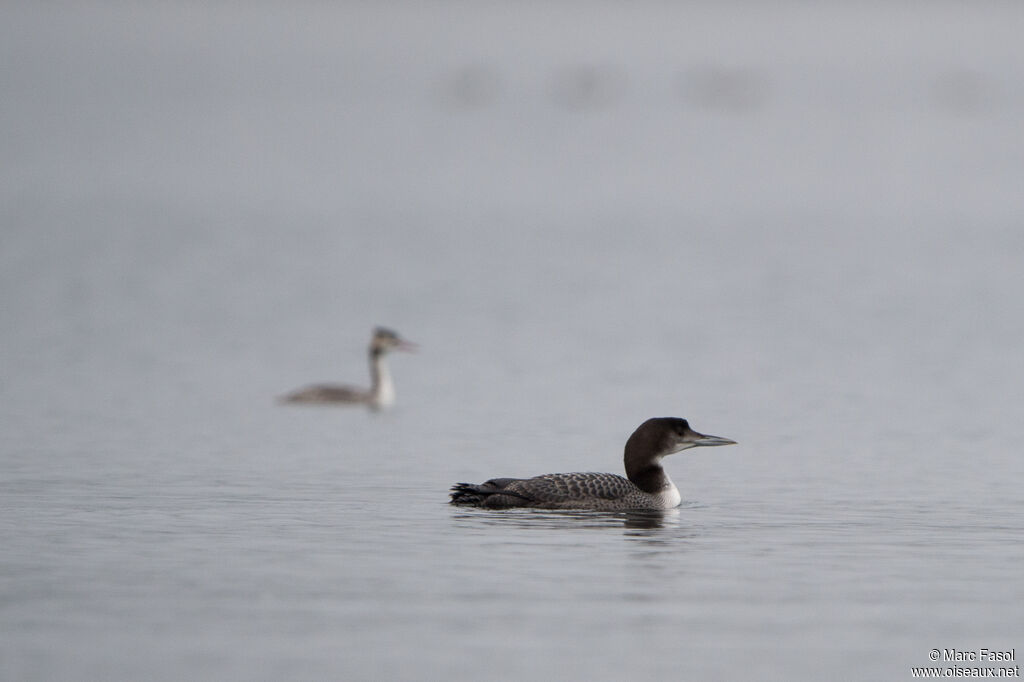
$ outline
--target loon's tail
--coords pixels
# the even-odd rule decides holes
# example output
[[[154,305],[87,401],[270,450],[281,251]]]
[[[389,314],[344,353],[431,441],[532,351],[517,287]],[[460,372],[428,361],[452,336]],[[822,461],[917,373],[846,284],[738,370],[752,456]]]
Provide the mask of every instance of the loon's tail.
[[[484,490],[484,486],[467,483],[457,483],[450,489],[450,503],[456,505],[475,506],[479,506],[482,502],[490,493]]]
[[[458,483],[451,488],[450,494],[451,498],[450,503],[455,505],[485,507],[495,507],[522,506],[523,501],[530,501],[527,496],[506,489],[509,484],[520,479],[508,478],[490,479],[482,484]],[[492,500],[492,496],[500,497]],[[499,499],[506,496],[504,500]]]

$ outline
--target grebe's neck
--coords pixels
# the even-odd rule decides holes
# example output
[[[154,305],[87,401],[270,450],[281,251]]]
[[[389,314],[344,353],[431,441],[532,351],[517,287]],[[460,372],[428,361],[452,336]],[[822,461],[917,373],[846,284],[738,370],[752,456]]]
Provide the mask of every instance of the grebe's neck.
[[[372,406],[376,408],[389,407],[394,403],[395,397],[394,385],[388,368],[385,359],[386,352],[378,348],[371,348],[369,356],[372,383],[370,399]]]

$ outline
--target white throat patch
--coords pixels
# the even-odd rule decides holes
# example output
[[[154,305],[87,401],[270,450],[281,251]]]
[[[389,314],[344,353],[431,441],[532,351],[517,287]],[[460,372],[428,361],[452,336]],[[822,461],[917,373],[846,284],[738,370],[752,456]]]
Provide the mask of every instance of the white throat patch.
[[[675,485],[670,482],[670,487],[654,495],[657,500],[659,507],[663,509],[671,509],[677,507],[681,502],[681,495]]]

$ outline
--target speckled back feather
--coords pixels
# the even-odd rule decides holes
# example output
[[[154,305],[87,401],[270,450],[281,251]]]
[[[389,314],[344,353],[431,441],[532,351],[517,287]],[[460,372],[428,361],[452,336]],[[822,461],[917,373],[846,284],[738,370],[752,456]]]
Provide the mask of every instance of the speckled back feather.
[[[611,473],[574,472],[558,474],[547,474],[527,479],[504,478],[491,480],[479,485],[463,483],[456,484],[451,490],[451,503],[458,505],[473,506],[496,509],[515,507],[523,507],[557,509],[582,509],[619,510],[651,507],[654,496],[641,490],[626,478]]]

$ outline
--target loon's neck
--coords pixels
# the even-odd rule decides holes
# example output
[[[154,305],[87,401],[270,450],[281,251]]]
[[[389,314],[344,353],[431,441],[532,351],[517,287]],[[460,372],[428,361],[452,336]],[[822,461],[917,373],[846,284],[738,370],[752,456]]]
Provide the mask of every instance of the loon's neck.
[[[677,507],[681,501],[681,494],[660,463],[660,457],[653,461],[649,460],[646,466],[636,463],[632,466],[627,465],[627,478],[643,491],[652,495],[657,499],[656,504],[662,509],[671,509]],[[627,462],[631,461],[627,457]]]
[[[370,353],[371,386],[370,401],[374,407],[389,407],[394,403],[395,393],[392,379],[385,360],[385,352],[376,348],[371,348]]]
[[[645,492],[654,494],[675,488],[674,484],[659,462],[650,462],[647,466],[632,467],[626,466],[627,478]]]
[[[657,428],[645,428],[646,424],[636,430],[626,442],[624,454],[624,464],[627,478],[645,492],[657,494],[676,488],[661,464],[663,457],[672,452],[664,446],[663,434]]]

